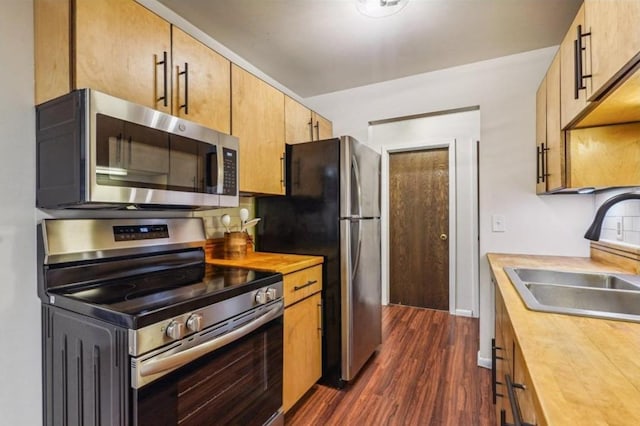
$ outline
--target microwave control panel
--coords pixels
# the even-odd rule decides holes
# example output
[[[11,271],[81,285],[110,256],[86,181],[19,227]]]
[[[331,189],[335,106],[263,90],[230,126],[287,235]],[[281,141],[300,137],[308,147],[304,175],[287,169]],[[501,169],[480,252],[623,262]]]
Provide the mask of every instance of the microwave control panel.
[[[223,184],[222,195],[237,195],[237,151],[233,150],[234,149],[223,148]]]

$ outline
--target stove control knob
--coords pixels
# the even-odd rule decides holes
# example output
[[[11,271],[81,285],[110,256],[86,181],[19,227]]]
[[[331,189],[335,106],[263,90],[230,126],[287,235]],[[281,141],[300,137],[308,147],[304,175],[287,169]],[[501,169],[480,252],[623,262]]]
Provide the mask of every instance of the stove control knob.
[[[187,329],[193,332],[198,332],[203,329],[202,328],[203,318],[201,314],[192,314],[188,319],[186,323]]]
[[[258,290],[255,296],[255,300],[257,304],[263,304],[267,303],[268,299],[267,294],[264,290]]]
[[[268,301],[272,301],[276,299],[277,295],[277,290],[274,288],[267,288],[266,293],[267,302]]]
[[[165,332],[168,337],[174,340],[177,340],[183,338],[185,333],[184,324],[173,319],[168,325]]]

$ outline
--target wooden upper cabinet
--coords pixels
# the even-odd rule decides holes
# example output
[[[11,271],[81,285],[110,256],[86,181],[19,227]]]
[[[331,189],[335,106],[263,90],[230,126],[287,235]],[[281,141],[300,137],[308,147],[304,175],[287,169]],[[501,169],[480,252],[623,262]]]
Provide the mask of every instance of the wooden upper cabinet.
[[[291,144],[306,142],[314,140],[312,121],[312,111],[295,100],[285,95],[285,118],[286,132],[285,139],[286,143]]]
[[[285,95],[285,111],[286,133],[286,143],[290,144],[328,139],[333,137],[332,124],[330,121],[291,98]]]
[[[547,144],[547,137],[546,106],[546,76],[542,81],[536,93],[536,193],[541,194],[546,192],[546,185],[545,166],[544,162]]]
[[[133,0],[34,0],[35,26],[36,104],[61,96],[74,89],[91,88],[142,105],[187,119],[226,133],[230,133],[230,62],[214,51]],[[189,72],[183,74],[187,63]]]
[[[172,69],[173,91],[173,114],[225,133],[230,133],[230,61],[173,25],[172,30]]]
[[[134,1],[128,0],[77,0],[73,2],[61,0],[36,0],[34,4],[35,26],[35,56],[36,104],[65,94],[75,89],[88,87],[153,108],[170,112],[170,100],[157,102],[164,93],[164,78],[170,79],[170,75],[165,75],[163,65],[157,65],[170,50],[170,24]]]
[[[547,148],[544,154],[545,169],[547,184],[547,191],[554,191],[565,187],[565,161],[564,138],[560,123],[560,55],[556,54],[546,75],[546,132]]]
[[[567,186],[577,188],[588,187],[640,186],[640,140],[637,135],[640,134],[640,123],[629,123],[627,124],[612,125],[572,130],[567,133],[567,154],[569,161],[567,176]]]
[[[134,1],[126,0],[75,0],[75,22],[70,23],[75,29],[75,37],[72,41],[74,47],[72,51],[75,77],[72,81],[73,88],[92,88],[102,92],[162,111],[170,112],[170,99],[157,101],[164,96],[170,96],[165,91],[164,80],[172,78],[165,73],[164,64],[156,64],[164,59],[164,54],[170,55],[170,24]],[[170,89],[169,80],[166,87]]]
[[[578,27],[582,28],[583,33],[585,28],[584,15],[584,3],[580,8],[574,20],[566,34],[560,46],[560,58],[561,70],[560,74],[561,114],[561,126],[564,130],[587,106],[587,97],[591,92],[591,79],[587,78],[578,79],[578,67],[582,66],[582,75],[588,74],[590,67],[588,59],[587,50],[578,49]],[[588,43],[588,38],[583,37],[580,41],[581,45]],[[580,62],[578,59],[578,53],[580,56]]]
[[[284,94],[236,65],[232,64],[231,69],[232,111],[232,135],[239,137],[240,145],[239,153],[240,183],[240,191],[247,193],[272,194],[284,195],[284,156],[285,134],[284,107],[285,103]]]
[[[320,140],[329,139],[333,137],[333,131],[331,122],[317,113],[312,111],[313,132],[314,136],[314,140]]]
[[[640,31],[638,31],[638,22],[640,22],[640,0],[585,0],[585,32],[590,32],[590,51],[591,65],[592,83],[593,89],[589,99],[594,100],[600,97],[618,77],[627,72],[633,65],[640,52]]]

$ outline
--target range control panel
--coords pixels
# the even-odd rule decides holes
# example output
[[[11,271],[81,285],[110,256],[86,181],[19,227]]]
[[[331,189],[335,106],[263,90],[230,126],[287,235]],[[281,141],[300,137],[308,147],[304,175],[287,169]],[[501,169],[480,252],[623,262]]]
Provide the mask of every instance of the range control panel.
[[[163,238],[169,238],[168,226],[164,223],[159,225],[143,225],[121,226],[113,226],[114,237],[115,241],[126,241],[141,240]]]

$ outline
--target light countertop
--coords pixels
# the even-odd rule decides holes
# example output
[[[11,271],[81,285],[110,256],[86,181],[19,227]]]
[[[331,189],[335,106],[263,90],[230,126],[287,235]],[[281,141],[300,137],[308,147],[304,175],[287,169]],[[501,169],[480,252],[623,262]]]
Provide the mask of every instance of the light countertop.
[[[491,269],[496,279],[496,290],[501,292],[512,324],[515,337],[520,347],[541,407],[544,423],[551,425],[640,425],[640,323],[627,322],[531,311],[523,303],[517,291],[505,273],[502,267],[525,267],[585,271],[631,272],[611,264],[588,258],[502,254],[488,254]]]
[[[315,256],[275,253],[263,252],[249,252],[246,256],[240,259],[207,258],[207,263],[222,266],[226,266],[275,272],[286,274],[317,265],[323,264],[323,256]]]

